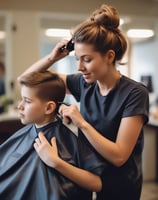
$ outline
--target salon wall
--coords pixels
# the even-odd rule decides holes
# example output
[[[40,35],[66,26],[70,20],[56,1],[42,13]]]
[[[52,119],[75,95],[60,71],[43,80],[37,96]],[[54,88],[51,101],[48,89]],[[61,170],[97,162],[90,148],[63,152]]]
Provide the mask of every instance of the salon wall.
[[[9,12],[10,24],[10,45],[8,45],[6,51],[10,51],[10,60],[7,72],[10,78],[11,79],[7,81],[13,81],[14,83],[14,92],[11,93],[14,99],[17,100],[19,97],[19,92],[18,87],[16,81],[17,77],[29,66],[35,61],[39,58],[39,36],[38,38],[39,32],[39,28],[38,24],[37,15],[35,12],[27,11],[11,11],[13,12]]]
[[[156,34],[154,38],[144,41],[135,43],[135,41],[132,45],[131,58],[131,77],[139,81],[140,81],[140,77],[143,75],[148,76],[148,75],[152,77],[153,85],[153,94],[154,92],[157,97],[158,95],[158,81],[157,77],[158,71],[158,57],[157,53],[158,49],[158,34]],[[158,33],[158,25],[156,28],[155,26],[156,33]]]

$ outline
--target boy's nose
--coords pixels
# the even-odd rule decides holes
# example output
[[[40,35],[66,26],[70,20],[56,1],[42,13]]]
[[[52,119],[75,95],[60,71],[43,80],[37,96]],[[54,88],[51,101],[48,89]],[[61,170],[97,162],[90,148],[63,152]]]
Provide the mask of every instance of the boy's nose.
[[[18,109],[21,110],[23,109],[23,105],[21,101],[17,106]]]

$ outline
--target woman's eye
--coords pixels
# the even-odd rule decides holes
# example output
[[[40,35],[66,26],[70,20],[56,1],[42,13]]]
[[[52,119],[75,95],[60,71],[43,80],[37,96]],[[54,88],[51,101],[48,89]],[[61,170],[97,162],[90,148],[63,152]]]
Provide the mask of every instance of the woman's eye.
[[[91,59],[87,59],[89,58],[85,59],[84,58],[84,62],[91,62]]]
[[[85,62],[91,62],[92,58],[85,56],[84,56],[80,58],[79,59],[76,55],[76,61]]]

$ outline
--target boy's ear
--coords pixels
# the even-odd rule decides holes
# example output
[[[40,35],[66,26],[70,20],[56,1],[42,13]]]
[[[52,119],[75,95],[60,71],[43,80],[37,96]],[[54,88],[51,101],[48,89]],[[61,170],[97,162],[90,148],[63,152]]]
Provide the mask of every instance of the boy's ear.
[[[48,101],[46,105],[45,112],[46,114],[50,114],[54,112],[56,108],[56,103],[53,101],[49,101],[49,103]]]

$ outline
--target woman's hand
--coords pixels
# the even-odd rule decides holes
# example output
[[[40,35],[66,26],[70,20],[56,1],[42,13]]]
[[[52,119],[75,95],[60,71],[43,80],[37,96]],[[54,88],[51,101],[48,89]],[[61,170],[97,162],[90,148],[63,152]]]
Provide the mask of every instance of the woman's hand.
[[[41,159],[44,163],[51,167],[56,168],[59,158],[60,159],[58,155],[58,151],[56,143],[56,139],[54,136],[51,140],[51,145],[47,140],[45,136],[44,136],[42,132],[39,132],[38,138],[35,139],[34,147],[37,153]]]
[[[68,55],[69,53],[70,52],[66,49],[63,51],[61,51],[61,47],[64,47],[62,46],[67,45],[68,41],[69,40],[64,40],[60,42],[54,47],[54,48],[52,52],[49,54],[48,58],[49,60],[52,64]]]
[[[24,75],[28,74],[28,73],[36,71],[41,72],[48,70],[49,67],[57,61],[63,58],[69,54],[69,51],[67,50],[61,51],[60,48],[68,43],[68,40],[64,40],[60,42],[59,42],[54,48],[51,53],[50,53],[44,57],[34,63],[27,69],[17,78],[19,83],[21,78]],[[66,79],[65,76],[64,79]]]
[[[59,109],[59,113],[62,117],[65,122],[68,123],[72,121],[73,124],[79,128],[82,126],[83,122],[85,122],[84,118],[83,117],[79,111],[78,107],[75,105],[71,105],[69,106],[62,104]]]

